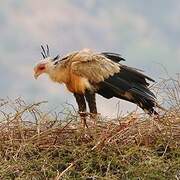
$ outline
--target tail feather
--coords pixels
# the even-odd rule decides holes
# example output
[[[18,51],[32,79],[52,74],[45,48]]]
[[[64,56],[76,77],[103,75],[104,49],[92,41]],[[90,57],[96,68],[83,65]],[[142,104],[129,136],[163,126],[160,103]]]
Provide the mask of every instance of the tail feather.
[[[110,77],[103,82],[100,83],[100,87],[97,93],[107,98],[117,97],[118,98],[123,99],[136,104],[145,111],[146,111],[151,115],[158,115],[154,108],[156,107],[156,100],[155,95],[151,92],[147,86],[138,82],[133,82],[131,83],[120,77],[119,74],[113,75],[115,76]]]
[[[136,104],[140,107],[146,112],[150,115],[158,115],[158,114],[154,108],[155,108],[156,104],[156,103],[155,99],[152,99],[152,97],[143,96],[140,94],[134,92],[132,95],[134,99],[135,104]]]

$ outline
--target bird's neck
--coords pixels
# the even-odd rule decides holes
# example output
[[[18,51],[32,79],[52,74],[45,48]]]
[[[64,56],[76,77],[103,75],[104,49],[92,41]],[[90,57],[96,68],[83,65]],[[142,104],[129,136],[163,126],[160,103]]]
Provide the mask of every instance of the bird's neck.
[[[70,69],[66,67],[67,68],[60,67],[62,68],[52,69],[52,70],[48,72],[49,76],[50,77],[52,81],[60,83],[64,83],[69,91],[75,93],[83,94],[84,93],[86,89],[91,89],[91,86],[89,82],[86,78],[76,75],[70,71]]]
[[[65,83],[66,85],[69,81],[68,70],[65,68],[60,68],[58,69],[54,69],[52,70],[48,73],[50,78],[51,78],[52,81],[60,83]]]
[[[89,82],[86,78],[78,76],[70,72],[70,78],[68,82],[67,84],[66,82],[66,86],[69,91],[73,93],[84,94],[86,90],[86,89],[90,89],[91,87],[90,83]]]

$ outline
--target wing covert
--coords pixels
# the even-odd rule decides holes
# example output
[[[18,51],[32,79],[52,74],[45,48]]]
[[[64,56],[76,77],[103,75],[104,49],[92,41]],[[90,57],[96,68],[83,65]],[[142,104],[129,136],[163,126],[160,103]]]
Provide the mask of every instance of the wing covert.
[[[94,83],[98,83],[111,76],[120,71],[120,65],[114,62],[103,56],[98,54],[94,54],[87,52],[82,52],[75,56],[75,60],[72,62],[71,67],[72,72],[76,74],[77,75],[87,78],[90,82]]]

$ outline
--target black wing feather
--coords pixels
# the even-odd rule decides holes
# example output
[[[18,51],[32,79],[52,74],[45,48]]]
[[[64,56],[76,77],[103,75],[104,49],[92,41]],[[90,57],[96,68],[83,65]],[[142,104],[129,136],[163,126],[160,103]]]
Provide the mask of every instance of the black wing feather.
[[[150,91],[148,87],[149,83],[145,80],[147,79],[153,81],[152,79],[145,75],[139,72],[132,68],[130,68],[126,66],[122,66],[122,67],[119,73],[117,73],[105,80],[99,84],[99,89],[97,93],[107,98],[117,97],[131,102],[136,104],[142,108],[148,110],[149,114],[157,114],[155,110],[154,111],[154,107],[156,104],[156,99],[154,94]],[[129,93],[131,95],[130,97],[126,96],[126,93]]]
[[[101,54],[107,58],[117,63],[121,61],[125,61],[125,60],[120,54],[108,52],[102,52]]]
[[[122,75],[124,79],[125,78],[128,82],[128,79],[132,80],[132,78],[137,81],[144,84],[149,85],[149,83],[147,83],[145,79],[149,79],[148,80],[153,82],[155,81],[151,78],[145,75],[138,71],[142,71],[141,70],[123,65],[121,65],[121,69],[120,74],[122,78]],[[108,52],[102,52],[101,54],[108,58],[109,59],[117,63],[119,63],[121,61],[125,61],[125,60],[120,54]],[[127,73],[128,71],[128,75],[127,77]]]
[[[155,82],[153,79],[145,75],[138,70],[134,68],[123,65],[121,65],[121,69],[119,73],[119,75],[125,79],[130,82],[134,81],[140,83],[141,83],[148,86],[150,84],[148,83],[147,83],[146,79],[150,81]]]

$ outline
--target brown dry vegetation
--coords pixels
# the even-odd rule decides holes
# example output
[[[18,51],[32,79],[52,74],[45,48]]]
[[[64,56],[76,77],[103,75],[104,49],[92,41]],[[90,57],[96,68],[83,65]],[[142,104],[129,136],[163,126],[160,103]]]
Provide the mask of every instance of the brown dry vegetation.
[[[159,91],[163,91],[161,99],[167,102],[170,108],[165,112],[161,112],[161,117],[149,117],[135,112],[124,117],[120,117],[114,120],[108,121],[100,119],[96,127],[88,120],[89,128],[85,130],[81,128],[79,121],[77,116],[70,112],[66,116],[66,118],[50,112],[42,112],[41,107],[42,103],[27,104],[20,98],[13,101],[6,99],[0,100],[0,110],[1,114],[0,127],[0,179],[90,179],[171,179],[180,179],[180,91],[180,80],[169,79],[153,87],[159,95]]]

